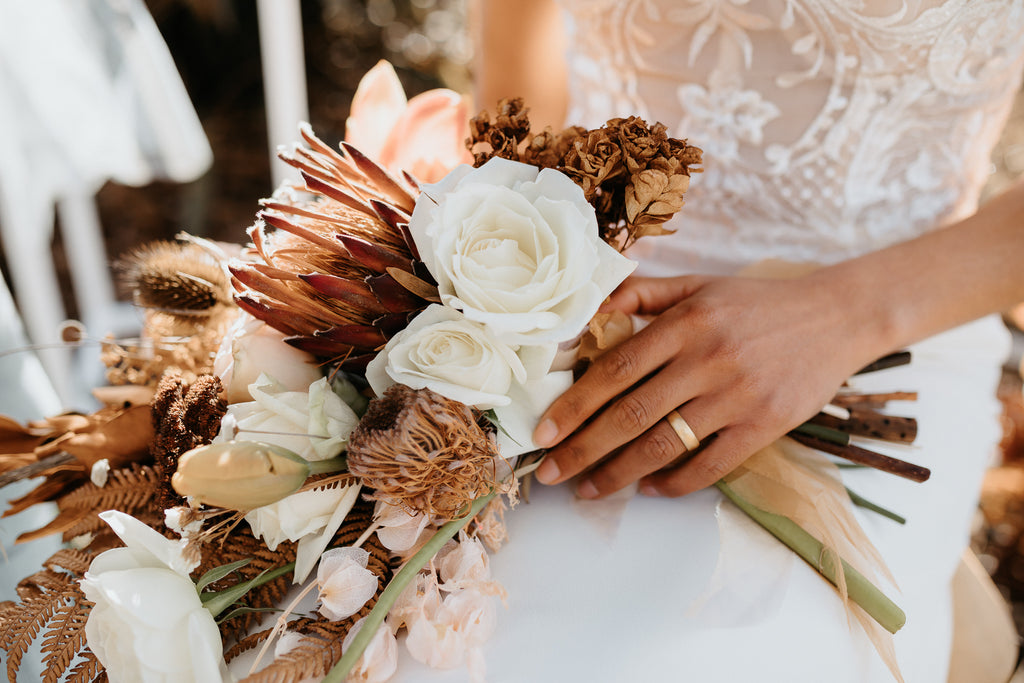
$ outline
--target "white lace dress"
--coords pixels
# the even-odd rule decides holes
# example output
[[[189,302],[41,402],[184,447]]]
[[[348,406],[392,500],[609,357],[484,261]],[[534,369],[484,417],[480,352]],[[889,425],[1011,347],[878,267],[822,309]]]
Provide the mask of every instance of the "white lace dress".
[[[572,101],[569,122],[595,127],[610,117],[638,114],[705,149],[706,173],[695,177],[674,236],[652,239],[637,254],[646,273],[729,272],[767,257],[830,263],[907,239],[972,212],[989,168],[989,156],[1020,84],[1024,53],[1024,0],[562,0],[572,31],[569,59]],[[535,487],[531,503],[507,515],[510,542],[492,558],[492,574],[508,588],[509,603],[484,651],[488,682],[583,681],[590,683],[653,681],[890,682],[892,677],[856,626],[852,627],[834,590],[775,541],[724,505],[713,489],[675,500],[632,498],[621,511],[574,501],[569,487]],[[994,390],[1008,341],[998,319],[984,319],[915,346],[913,365],[858,379],[858,388],[920,391],[920,401],[893,406],[920,419],[917,445],[893,454],[932,468],[932,479],[920,485],[865,469],[843,475],[851,489],[908,517],[905,527],[868,513],[858,517],[896,577],[899,588],[886,587],[907,614],[907,625],[894,637],[900,666],[908,683],[941,683],[946,680],[951,636],[950,578],[967,539],[980,481],[999,434]],[[403,653],[398,681],[465,681],[466,671],[428,671]],[[711,608],[693,608],[714,573],[719,553],[732,582]],[[720,536],[718,515],[730,533]]]

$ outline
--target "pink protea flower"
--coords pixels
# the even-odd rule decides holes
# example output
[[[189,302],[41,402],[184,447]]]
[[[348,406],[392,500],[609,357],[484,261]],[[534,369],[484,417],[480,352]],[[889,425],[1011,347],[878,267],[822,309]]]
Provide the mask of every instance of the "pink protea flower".
[[[393,173],[406,171],[422,183],[435,183],[460,163],[471,163],[472,158],[465,146],[470,107],[468,98],[448,89],[433,89],[408,99],[392,65],[382,60],[362,78],[354,96],[346,126],[346,140]]]

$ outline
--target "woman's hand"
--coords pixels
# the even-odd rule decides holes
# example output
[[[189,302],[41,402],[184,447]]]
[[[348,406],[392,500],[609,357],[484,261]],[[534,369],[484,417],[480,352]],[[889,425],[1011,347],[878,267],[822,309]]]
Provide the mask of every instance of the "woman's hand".
[[[542,483],[555,484],[586,471],[576,487],[579,496],[589,498],[604,496],[640,479],[643,494],[677,496],[711,485],[757,451],[814,415],[832,398],[843,381],[886,349],[872,349],[872,331],[855,329],[844,305],[845,296],[825,279],[813,274],[798,279],[776,280],[690,276],[665,279],[631,278],[614,293],[605,309],[658,317],[637,335],[604,354],[546,412],[534,435],[538,444],[552,447],[536,476]],[[679,464],[687,449],[665,417],[675,409],[705,446]]]

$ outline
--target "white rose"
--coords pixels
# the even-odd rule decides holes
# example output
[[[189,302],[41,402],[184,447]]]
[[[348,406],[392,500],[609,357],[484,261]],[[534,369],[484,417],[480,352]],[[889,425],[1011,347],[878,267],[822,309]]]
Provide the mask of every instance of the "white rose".
[[[80,583],[86,598],[94,603],[85,626],[87,644],[104,666],[112,683],[170,683],[187,680],[203,683],[230,680],[222,654],[222,642],[213,615],[204,608],[188,573],[196,566],[182,557],[183,542],[170,541],[141,522],[121,512],[109,511],[100,515],[128,546],[100,553],[93,561]]]
[[[248,387],[257,380],[264,368],[273,368],[274,378],[286,389],[292,391],[304,391],[311,384],[323,376],[314,356],[291,346],[284,341],[285,335],[245,312],[241,311],[224,337],[215,357],[213,371],[220,378],[230,404],[252,400]]]
[[[406,328],[390,339],[384,349],[368,364],[365,377],[378,397],[392,384],[399,383],[415,389],[427,388],[451,399],[485,410],[510,404],[509,392],[513,382],[526,382],[527,371],[522,361],[513,349],[499,340],[484,327],[467,319],[455,309],[434,304],[415,317]]]
[[[424,186],[409,225],[419,252],[438,285],[442,302],[463,311],[467,318],[483,323],[509,344],[537,345],[571,340],[584,328],[605,298],[630,274],[636,265],[600,239],[595,214],[579,186],[561,173],[495,157],[478,169],[461,165],[437,184]]]
[[[297,391],[288,389],[266,374],[262,374],[248,389],[254,401],[231,404],[222,422],[222,429],[213,443],[221,443],[233,440],[237,436],[245,440],[267,443],[289,449],[309,461],[320,461],[336,456],[344,449],[349,435],[358,423],[358,418],[352,409],[332,390],[327,378],[321,378]]]

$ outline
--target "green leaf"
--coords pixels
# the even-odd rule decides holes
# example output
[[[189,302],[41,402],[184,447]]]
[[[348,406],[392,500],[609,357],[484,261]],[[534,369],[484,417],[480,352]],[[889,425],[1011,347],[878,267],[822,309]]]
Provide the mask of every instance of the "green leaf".
[[[265,570],[252,579],[220,591],[203,593],[200,597],[205,608],[215,617],[247,594],[249,590],[264,584],[278,577],[294,570],[295,562],[291,562],[272,570]]]
[[[198,581],[196,585],[197,591],[201,594],[206,587],[222,579],[238,569],[245,566],[251,562],[251,558],[241,560],[216,567],[206,572]]]
[[[507,437],[514,443],[519,446],[523,445],[509,434],[500,422],[494,409],[490,409],[484,412],[484,417],[492,424],[503,434]]]
[[[258,613],[281,612],[282,610],[275,608],[264,608],[238,607],[227,614],[217,619],[216,623],[221,624],[228,620],[238,616],[251,613]]]
[[[852,502],[858,506],[876,513],[882,516],[892,520],[902,525],[906,523],[907,519],[890,510],[868,500],[846,487],[846,490]]]

